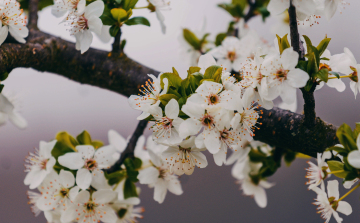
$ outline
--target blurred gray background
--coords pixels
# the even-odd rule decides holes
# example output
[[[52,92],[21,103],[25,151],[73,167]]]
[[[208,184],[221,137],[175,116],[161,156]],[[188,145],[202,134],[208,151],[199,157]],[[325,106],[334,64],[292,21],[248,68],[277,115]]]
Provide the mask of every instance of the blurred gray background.
[[[34,218],[27,203],[26,192],[29,188],[22,183],[25,176],[23,162],[27,153],[39,145],[40,140],[52,140],[58,131],[64,130],[76,135],[85,129],[89,131],[94,139],[99,139],[107,143],[107,133],[109,129],[114,129],[126,137],[134,131],[138,112],[130,108],[125,97],[109,91],[76,83],[51,73],[42,73],[29,69],[15,69],[5,83],[5,93],[15,96],[21,108],[21,112],[30,125],[26,130],[19,130],[10,123],[0,127],[0,209],[1,223],[10,223],[25,222],[29,223],[46,222],[42,214],[38,218]],[[217,167],[208,153],[209,166],[204,169],[197,169],[191,177],[185,176],[180,178],[184,191],[183,195],[178,196],[168,193],[164,203],[160,205],[153,200],[153,190],[141,185],[141,204],[145,209],[143,222],[172,222],[176,223],[187,222],[323,222],[312,203],[316,193],[307,190],[305,176],[306,160],[298,159],[289,167],[284,166],[268,180],[277,184],[267,191],[269,205],[264,209],[259,208],[251,197],[243,196],[230,172],[231,166]],[[202,19],[206,18],[207,24],[206,31],[215,34],[226,30],[230,16],[215,5],[228,0],[173,0],[171,4],[172,10],[163,13],[166,17],[167,35],[162,35],[154,13],[150,14],[145,10],[134,10],[136,15],[143,15],[151,21],[151,28],[139,26],[123,28],[123,38],[127,38],[126,53],[137,61],[160,71],[169,71],[173,65],[184,76],[188,67],[185,61],[179,54],[181,47],[177,40],[182,28],[198,29]],[[340,14],[339,9],[330,22],[321,19],[320,24],[301,32],[308,35],[315,45],[327,34],[332,40],[328,48],[333,54],[343,52],[343,47],[349,47],[360,63],[360,16],[359,12],[360,2],[355,0],[347,0],[350,4]],[[347,81],[345,81],[347,88],[342,94],[326,86],[316,93],[316,113],[324,120],[340,126],[344,122],[352,126],[360,120],[360,95],[356,101]],[[40,13],[39,28],[69,40],[74,41],[62,26],[57,25],[60,21],[51,15],[49,7]],[[250,21],[249,25],[272,44],[274,36],[269,30],[279,19],[270,18],[264,25],[259,17]],[[359,190],[345,199],[353,206],[353,214],[348,217],[341,215],[345,222],[357,222],[360,216]],[[92,46],[109,51],[111,44],[104,44],[95,39]],[[301,112],[303,100],[298,93],[298,112]],[[146,5],[145,0],[140,0],[139,6]],[[340,194],[344,194],[343,186]]]

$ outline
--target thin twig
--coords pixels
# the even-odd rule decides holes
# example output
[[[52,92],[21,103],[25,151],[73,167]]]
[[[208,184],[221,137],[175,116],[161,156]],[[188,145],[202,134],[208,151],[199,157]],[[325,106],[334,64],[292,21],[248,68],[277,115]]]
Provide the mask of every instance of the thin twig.
[[[38,18],[38,8],[39,0],[30,0],[29,3],[29,20],[28,27],[29,29],[33,29],[38,30],[37,24]]]
[[[290,6],[288,10],[289,16],[290,34],[291,40],[291,44],[294,50],[294,51],[298,52],[300,60],[304,60],[304,54],[303,49],[298,30],[298,27],[296,13],[296,9],[292,2],[292,0],[290,0]],[[315,126],[316,122],[315,103],[314,92],[316,87],[315,83],[312,88],[308,91],[307,91],[303,88],[301,88],[304,100],[304,113],[305,117],[304,122],[305,126],[311,129]]]
[[[245,16],[244,18],[245,22],[245,23],[249,21],[250,19],[256,15],[255,12],[256,7],[256,3],[251,1],[252,0],[248,0],[248,3],[250,7],[249,6],[249,10],[248,12]]]
[[[122,35],[121,28],[116,35],[114,41],[112,45],[112,55],[114,56],[118,56],[121,52],[122,51],[120,47],[121,41],[120,43],[121,39],[121,33]]]
[[[148,123],[149,122],[145,120],[141,120],[138,124],[135,130],[135,131],[129,141],[126,148],[122,153],[120,158],[119,159],[111,168],[107,170],[107,173],[112,173],[118,170],[120,170],[120,168],[126,158],[134,158],[134,150],[137,142],[139,138],[143,133]]]

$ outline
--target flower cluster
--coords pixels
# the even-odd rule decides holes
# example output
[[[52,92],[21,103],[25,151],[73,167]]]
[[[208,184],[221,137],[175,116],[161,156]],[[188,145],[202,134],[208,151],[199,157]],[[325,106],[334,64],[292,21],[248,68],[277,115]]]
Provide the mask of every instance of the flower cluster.
[[[141,217],[142,208],[135,208],[133,207],[141,202],[137,196],[125,196],[126,192],[114,190],[117,189],[111,185],[103,171],[112,165],[115,149],[113,145],[104,146],[100,141],[93,141],[88,133],[85,131],[75,139],[64,131],[57,135],[55,140],[48,142],[41,141],[39,148],[35,153],[30,153],[26,160],[26,171],[28,172],[24,181],[25,185],[29,185],[30,189],[38,189],[40,193],[33,191],[28,191],[29,203],[33,212],[36,216],[43,212],[48,222],[104,222],[109,223],[132,222]]]
[[[317,193],[316,201],[314,204],[319,206],[318,209],[321,216],[326,222],[330,221],[332,215],[338,223],[344,220],[339,216],[338,212],[348,215],[352,214],[352,208],[349,203],[342,200],[360,186],[360,184],[357,183],[359,179],[360,161],[360,125],[356,123],[356,127],[353,131],[348,125],[344,124],[337,130],[337,136],[341,144],[336,145],[327,149],[323,154],[319,153],[317,158],[318,162],[318,166],[309,161],[310,168],[309,166],[307,176],[309,180],[308,184],[310,189]],[[342,179],[344,188],[351,190],[341,197],[339,195],[339,184],[337,180],[328,181],[327,188],[327,194],[325,191],[325,180],[333,175]],[[353,187],[354,184],[358,184],[357,185]]]
[[[26,26],[26,22],[27,18],[24,14],[22,9],[20,9],[20,3],[15,0],[5,0],[0,2],[1,23],[0,30],[0,45],[4,42],[7,37],[9,32],[17,41],[21,43],[25,43],[26,42],[24,38],[28,36],[29,31],[27,27]]]

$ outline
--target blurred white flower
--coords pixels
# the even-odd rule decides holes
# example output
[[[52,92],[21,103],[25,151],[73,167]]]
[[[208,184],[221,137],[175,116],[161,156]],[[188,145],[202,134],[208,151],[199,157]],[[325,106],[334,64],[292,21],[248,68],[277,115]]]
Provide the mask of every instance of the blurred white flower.
[[[21,129],[23,129],[27,127],[27,121],[15,110],[17,109],[11,101],[2,93],[0,93],[0,125],[5,124],[5,123],[7,120],[8,119],[16,126]]]
[[[86,4],[86,0],[54,0],[54,4],[52,7],[51,13],[56,17],[58,17],[58,18],[63,16],[68,12],[72,12],[76,10],[80,11],[78,12],[83,12],[85,9]]]
[[[144,208],[140,207],[138,207],[134,208],[134,205],[138,205],[140,203],[140,199],[136,197],[131,197],[131,198],[120,200],[115,201],[112,206],[116,213],[117,213],[118,219],[115,223],[135,223],[139,222],[135,219],[137,218],[141,218],[142,220],[143,216],[140,213],[144,212]]]
[[[162,13],[161,11],[168,10],[170,10],[170,1],[164,0],[148,0],[155,9],[153,9],[155,12],[158,20],[159,20],[161,27],[162,33],[165,34],[166,32],[166,27],[164,22],[165,18]]]
[[[350,165],[354,167],[355,168],[360,169],[360,133],[357,137],[356,143],[357,145],[358,150],[354,150],[349,153],[347,158]]]

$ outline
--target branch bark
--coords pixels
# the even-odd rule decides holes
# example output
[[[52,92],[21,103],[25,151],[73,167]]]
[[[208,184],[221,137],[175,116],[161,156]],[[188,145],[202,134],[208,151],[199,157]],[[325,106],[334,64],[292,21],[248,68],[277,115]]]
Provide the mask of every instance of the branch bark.
[[[54,73],[80,83],[88,84],[110,90],[126,96],[133,94],[137,94],[140,87],[148,78],[147,74],[153,74],[157,76],[159,72],[144,66],[134,61],[123,54],[115,58],[109,57],[109,53],[101,50],[91,49],[82,55],[75,48],[75,44],[36,30],[31,30],[31,37],[26,44],[12,43],[5,43],[0,46],[0,73],[6,72],[10,73],[14,69],[18,67],[34,68],[39,71],[45,71]],[[277,146],[310,155],[315,156],[317,152],[322,152],[327,147],[339,143],[335,136],[336,130],[335,126],[326,123],[317,118],[315,127],[310,129],[304,125],[305,116],[275,108],[271,110],[263,110],[264,113],[259,121],[262,123],[259,130],[255,131],[255,139]]]
[[[249,21],[251,18],[255,16],[254,9],[255,11],[256,6],[255,2],[253,2],[250,0],[248,0],[249,7],[249,11],[248,12],[245,16],[245,18],[244,16],[245,23]]]
[[[126,148],[122,153],[120,158],[112,167],[107,170],[107,173],[112,173],[118,170],[120,170],[120,168],[126,158],[134,158],[134,150],[137,142],[139,138],[143,133],[148,123],[149,122],[145,120],[141,120],[138,124],[135,130],[135,131],[129,141]]]
[[[37,24],[38,18],[38,8],[39,0],[30,0],[29,3],[29,20],[28,27],[29,29],[33,29],[38,30]]]
[[[304,60],[304,49],[300,40],[300,38],[298,30],[297,18],[296,13],[296,9],[292,2],[292,0],[290,0],[290,6],[288,10],[289,16],[290,34],[291,40],[291,44],[294,50],[294,51],[298,52],[300,60]],[[301,88],[304,100],[304,112],[305,118],[304,123],[307,128],[312,129],[316,126],[317,123],[316,118],[314,93],[316,85],[315,85],[308,91],[307,91],[303,88]]]

